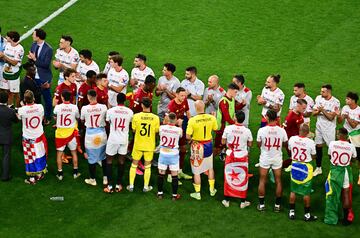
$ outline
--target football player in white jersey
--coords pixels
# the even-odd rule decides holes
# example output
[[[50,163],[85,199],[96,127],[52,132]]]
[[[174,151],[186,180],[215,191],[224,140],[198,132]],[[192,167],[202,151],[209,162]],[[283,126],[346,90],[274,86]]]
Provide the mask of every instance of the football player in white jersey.
[[[330,169],[325,186],[326,190],[326,205],[324,222],[327,224],[337,224],[339,208],[342,200],[343,212],[344,217],[343,222],[344,225],[350,225],[354,218],[354,214],[352,210],[352,189],[353,175],[351,165],[351,159],[355,159],[357,156],[355,146],[348,142],[348,131],[344,128],[339,128],[337,135],[338,140],[330,142],[328,150],[328,153],[330,157]]]
[[[111,67],[109,71],[108,72],[107,77],[109,81],[108,88],[109,103],[110,107],[113,107],[117,105],[117,96],[120,92],[124,94],[126,94],[127,89],[127,85],[129,81],[129,76],[127,72],[122,66],[123,61],[123,57],[119,55],[115,55],[111,57],[110,62]]]
[[[323,153],[322,149],[325,142],[328,147],[330,142],[335,140],[336,128],[336,118],[339,113],[340,108],[340,104],[339,100],[332,96],[332,86],[328,84],[321,86],[321,95],[318,95],[315,100],[315,104],[313,110],[313,115],[318,117],[317,118],[315,135],[316,151],[316,168],[314,172],[314,177],[322,173],[322,168],[321,168]]]
[[[104,68],[103,73],[106,74],[107,74],[111,67],[110,62],[111,57],[115,55],[120,55],[120,53],[116,51],[111,51],[108,53],[108,57],[107,62]]]
[[[193,116],[197,115],[195,107],[195,101],[200,100],[202,100],[205,88],[204,84],[201,80],[197,78],[197,68],[193,66],[189,66],[191,67],[186,68],[185,74],[185,78],[181,83],[181,87],[182,87],[186,90],[187,94],[187,98],[189,106],[190,115],[193,117]]]
[[[262,113],[261,127],[265,126],[267,122],[265,118],[267,112],[270,108],[271,109],[278,113],[277,114],[277,125],[281,125],[280,118],[282,107],[284,102],[285,96],[281,89],[277,87],[280,81],[280,75],[270,75],[266,80],[265,86],[262,91],[261,95],[257,95],[257,100],[258,104],[263,106],[261,115]]]
[[[78,140],[77,142],[78,134],[77,121],[80,117],[78,107],[70,102],[71,96],[71,92],[67,91],[63,91],[61,95],[63,103],[56,105],[54,109],[54,116],[56,120],[55,143],[57,152],[57,167],[58,171],[56,176],[60,181],[63,180],[62,159],[64,151],[67,146],[71,152],[73,163],[73,178],[76,179],[81,175],[78,171],[78,159],[77,152]]]
[[[116,193],[122,190],[123,186],[122,177],[123,179],[125,162],[128,146],[129,138],[129,126],[132,120],[133,115],[133,111],[129,108],[124,105],[127,96],[123,93],[118,93],[117,98],[117,106],[110,108],[107,112],[106,117],[106,121],[110,123],[110,132],[107,145],[106,146],[106,157],[107,155],[106,164],[106,175],[108,179],[108,186],[104,188],[104,193],[113,193],[112,164],[113,158],[118,154],[118,165],[117,172],[118,170],[117,180],[115,188]]]
[[[360,106],[357,105],[359,98],[358,94],[353,92],[349,92],[346,97],[346,105],[342,108],[341,113],[341,114],[338,118],[339,123],[345,122],[344,123],[344,127],[349,133],[349,137],[351,142],[356,148],[357,153],[357,157],[359,165],[360,167]],[[357,184],[360,186],[360,172]]]
[[[235,75],[233,78],[232,82],[236,84],[239,88],[239,89],[235,98],[235,109],[236,111],[240,110],[244,112],[245,114],[245,120],[243,124],[244,126],[248,127],[249,125],[249,120],[250,106],[252,98],[252,92],[249,88],[245,86],[245,79],[243,75]]]
[[[171,172],[172,180],[172,200],[178,200],[181,196],[177,193],[178,187],[178,172],[180,168],[179,165],[179,141],[183,134],[182,128],[176,126],[177,118],[175,113],[172,112],[168,114],[169,123],[166,125],[161,125],[159,130],[160,142],[160,152],[158,164],[159,173],[158,176],[158,188],[157,197],[162,200],[163,196],[163,187],[166,171],[168,168]]]
[[[18,32],[14,31],[11,31],[7,33],[6,39],[7,43],[5,46],[4,52],[0,52],[0,60],[3,60],[5,63],[3,67],[3,71],[1,72],[3,79],[1,85],[2,89],[9,90],[9,94],[8,103],[9,106],[13,105],[15,99],[15,108],[20,107],[20,94],[19,96],[20,88],[20,72],[21,62],[24,55],[24,50],[22,46],[18,43],[20,36]]]
[[[90,179],[85,179],[85,183],[93,186],[97,186],[96,177],[96,165],[98,162],[102,162],[103,178],[103,185],[107,186],[108,181],[106,175],[106,149],[107,137],[105,129],[106,122],[105,120],[107,108],[104,104],[97,103],[97,95],[95,90],[92,89],[88,91],[87,96],[90,104],[82,107],[80,119],[85,122],[86,131],[85,138],[85,146],[86,154],[83,155],[88,159]]]
[[[83,82],[85,82],[87,78],[86,75],[86,74],[89,70],[93,70],[97,74],[101,73],[98,65],[92,58],[92,53],[91,51],[87,49],[84,49],[79,52],[79,60],[80,58],[79,64],[78,64],[76,69],[77,73],[76,76],[76,80],[75,82],[77,86],[78,91]]]
[[[144,85],[145,79],[147,75],[151,75],[155,77],[155,75],[152,69],[146,65],[146,60],[147,60],[146,56],[142,54],[139,54],[135,56],[134,63],[134,67],[131,72],[130,86],[134,89],[133,90],[134,94],[140,86],[141,87]]]
[[[308,124],[303,123],[300,127],[299,131],[299,135],[293,136],[289,140],[288,147],[291,152],[292,165],[291,176],[291,183],[289,205],[290,209],[288,215],[291,220],[295,219],[295,208],[296,194],[302,195],[304,202],[304,221],[314,221],[318,218],[310,213],[310,196],[312,188],[312,174],[313,168],[310,162],[315,159],[316,153],[315,146],[315,142],[307,137],[309,135],[310,129]]]
[[[302,99],[306,100],[307,104],[307,106],[306,110],[303,115],[304,117],[304,123],[310,124],[310,117],[312,114],[313,109],[314,105],[314,101],[310,96],[306,94],[305,89],[305,84],[303,83],[296,83],[295,85],[294,83],[293,91],[294,95],[290,98],[289,111],[290,111],[296,108],[298,99]]]
[[[64,78],[63,73],[66,68],[73,68],[75,71],[79,62],[79,55],[77,51],[71,46],[73,42],[73,40],[71,36],[62,35],[59,42],[59,47],[56,51],[55,56],[55,60],[53,60],[53,66],[57,69],[58,69],[60,73],[59,74],[58,85],[59,85],[64,82]]]
[[[260,212],[265,210],[265,188],[268,172],[271,168],[275,176],[276,194],[276,199],[274,209],[275,212],[279,212],[281,207],[280,208],[282,193],[281,173],[282,165],[282,150],[283,144],[285,147],[288,140],[286,132],[284,129],[277,125],[277,112],[271,109],[266,112],[267,126],[260,128],[257,135],[257,144],[261,151],[259,160],[260,164],[259,171],[260,178],[259,179],[258,193],[259,197],[259,204],[257,208]]]
[[[247,127],[243,125],[244,120],[245,122],[246,116],[243,111],[237,111],[235,114],[235,124],[226,126],[222,136],[222,145],[226,145],[227,149],[226,153],[227,155],[231,153],[231,151],[247,151],[247,156],[249,159],[249,149],[252,145],[253,139],[251,131]],[[240,208],[244,208],[249,206],[250,202],[245,200],[247,198],[241,198]],[[229,207],[230,203],[230,197],[224,196],[222,203],[225,207]]]
[[[44,115],[44,107],[40,104],[34,104],[34,95],[32,91],[28,90],[24,92],[24,101],[26,104],[18,109],[18,117],[22,122],[22,143],[24,152],[25,166],[26,173],[28,177],[25,181],[25,183],[30,184],[34,184],[38,181],[44,178],[44,175],[47,171],[47,141],[44,132],[42,123]]]

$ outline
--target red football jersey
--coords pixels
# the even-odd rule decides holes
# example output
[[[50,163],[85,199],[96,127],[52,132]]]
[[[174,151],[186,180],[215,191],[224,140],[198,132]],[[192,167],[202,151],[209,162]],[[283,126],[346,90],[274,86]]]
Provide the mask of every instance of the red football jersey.
[[[298,114],[293,111],[290,111],[286,117],[285,119],[284,126],[285,126],[284,128],[287,134],[288,138],[289,138],[292,136],[299,135],[299,129],[301,124],[304,123],[304,118],[302,114]]]
[[[175,101],[175,99],[172,99],[168,105],[168,111],[171,112],[175,113],[177,118],[180,119],[184,119],[184,115],[185,116],[187,111],[189,111],[189,107],[187,99],[184,100],[181,104],[177,104]]]
[[[87,92],[91,89],[93,89],[95,85],[89,85],[85,82],[83,83],[82,83],[78,91],[78,102],[82,102],[82,106],[88,105],[89,103],[87,96]]]
[[[97,103],[103,104],[107,106],[108,104],[108,89],[106,88],[105,87],[102,91],[100,88],[96,87],[93,89],[96,91],[97,97]]]
[[[64,82],[57,86],[54,94],[56,99],[58,100],[58,104],[61,104],[62,102],[61,95],[63,91],[67,91],[71,92],[71,95],[70,102],[73,103],[75,98],[76,98],[77,87],[75,83],[71,83],[70,85],[65,84],[65,82]]]
[[[147,97],[148,97],[151,101],[153,97],[153,93],[151,92],[147,92],[142,89],[144,88],[139,88],[135,94],[133,98],[134,103],[132,109],[134,113],[142,112],[142,109],[141,104],[142,98]],[[152,107],[151,105],[150,110],[152,113]]]

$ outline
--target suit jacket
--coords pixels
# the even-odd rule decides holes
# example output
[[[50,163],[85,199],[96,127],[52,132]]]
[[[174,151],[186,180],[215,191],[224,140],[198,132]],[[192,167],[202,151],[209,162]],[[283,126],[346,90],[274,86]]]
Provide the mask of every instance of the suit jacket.
[[[19,120],[18,119],[14,111],[15,110],[9,109],[7,105],[0,105],[0,144],[11,144],[12,142],[12,123],[16,122]]]
[[[51,62],[53,51],[52,47],[46,42],[44,42],[44,44],[39,54],[35,63],[40,80],[43,83],[48,82],[50,83],[52,79]],[[34,53],[35,53],[37,44],[38,43],[34,42],[31,47],[30,51]]]

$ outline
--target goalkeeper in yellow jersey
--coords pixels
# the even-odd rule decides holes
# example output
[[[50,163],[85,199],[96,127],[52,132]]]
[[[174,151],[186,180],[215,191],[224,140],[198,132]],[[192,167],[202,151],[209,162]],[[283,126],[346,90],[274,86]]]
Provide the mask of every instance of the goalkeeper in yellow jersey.
[[[199,100],[195,102],[195,107],[197,115],[193,117],[188,121],[188,125],[186,131],[186,138],[190,141],[191,147],[191,156],[190,158],[192,171],[194,175],[194,184],[195,192],[190,194],[191,197],[198,200],[201,200],[201,196],[200,192],[201,188],[201,174],[208,171],[208,178],[210,190],[210,195],[214,197],[217,191],[214,186],[215,184],[215,180],[213,166],[213,154],[212,135],[212,131],[217,130],[217,122],[215,117],[211,115],[205,113],[205,105],[203,101]]]
[[[129,184],[127,187],[128,191],[132,192],[134,188],[134,183],[136,175],[136,170],[138,163],[143,156],[144,158],[145,164],[144,179],[144,185],[143,192],[147,192],[152,190],[152,186],[149,186],[149,184],[151,173],[151,162],[153,158],[155,147],[156,136],[159,131],[160,124],[160,120],[158,116],[150,112],[151,105],[152,103],[150,99],[145,96],[142,100],[141,104],[143,111],[134,115],[132,122],[132,128],[135,135],[134,140],[134,144],[132,152],[132,156],[133,160],[131,166],[129,174]]]

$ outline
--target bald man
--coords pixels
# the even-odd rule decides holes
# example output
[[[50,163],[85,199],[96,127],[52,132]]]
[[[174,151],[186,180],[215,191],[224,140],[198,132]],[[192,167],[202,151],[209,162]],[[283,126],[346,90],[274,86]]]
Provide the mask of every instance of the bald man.
[[[204,102],[206,107],[205,113],[214,115],[215,117],[218,106],[220,99],[224,96],[226,92],[219,84],[219,77],[216,75],[211,75],[208,79],[208,87],[205,89],[203,99]]]
[[[213,167],[212,134],[213,131],[217,130],[217,122],[215,117],[211,115],[205,113],[205,105],[203,101],[197,100],[195,103],[195,107],[197,115],[193,117],[188,121],[188,125],[186,131],[186,138],[190,141],[191,149],[191,155],[190,159],[192,171],[194,175],[194,186],[195,192],[190,194],[191,197],[197,200],[201,200],[201,174],[207,171],[209,184],[210,196],[215,196],[217,191],[215,188],[215,179]]]

